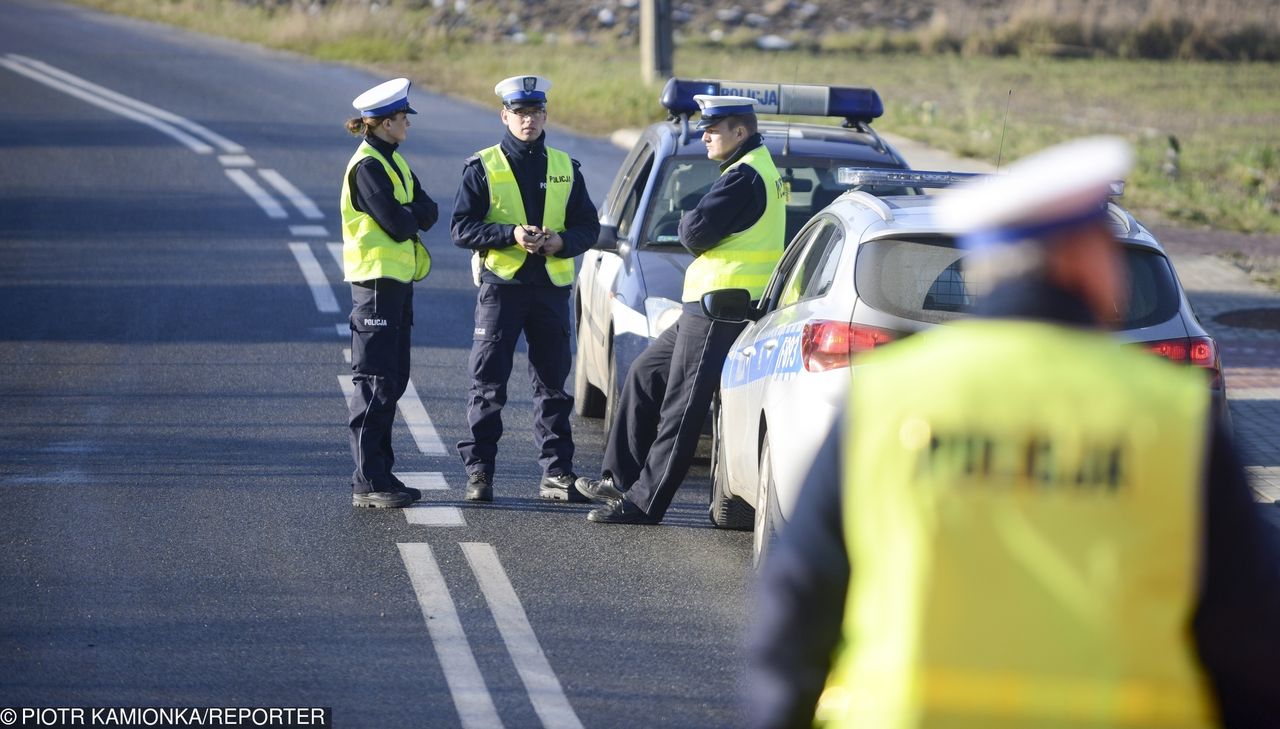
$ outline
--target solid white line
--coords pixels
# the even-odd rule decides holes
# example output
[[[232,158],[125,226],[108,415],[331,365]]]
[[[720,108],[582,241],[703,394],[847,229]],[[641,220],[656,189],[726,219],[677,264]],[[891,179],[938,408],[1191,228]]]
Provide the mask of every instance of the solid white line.
[[[311,291],[318,310],[323,313],[335,313],[339,311],[339,306],[327,279],[318,261],[307,243],[299,242],[290,242],[289,247],[293,254]]]
[[[253,159],[246,155],[221,155],[218,157],[220,164],[226,167],[252,167],[256,164]]]
[[[491,729],[503,726],[460,622],[456,607],[450,595],[442,573],[428,544],[400,543],[398,547],[420,604],[425,623],[464,729]]]
[[[582,725],[570,704],[536,637],[523,608],[491,544],[483,543],[461,543],[464,554],[474,572],[513,662],[525,686],[535,711],[546,729],[582,729]]]
[[[291,235],[298,237],[328,237],[327,229],[323,226],[317,225],[291,225],[290,228]]]
[[[416,505],[402,509],[408,524],[437,527],[463,527],[467,526],[461,510],[457,507],[439,506],[422,506]]]
[[[267,216],[274,219],[283,219],[289,216],[282,206],[245,171],[241,169],[225,169],[225,174],[264,210]]]
[[[420,398],[412,379],[410,379],[403,395],[399,401],[399,409],[407,424],[422,454],[443,456],[447,454],[443,443],[440,439],[430,418]]]
[[[442,472],[401,472],[397,474],[402,481],[408,486],[424,490],[447,490],[449,487]]]
[[[8,57],[63,81],[135,110],[182,128],[214,144],[223,152],[229,154],[240,154],[244,152],[243,147],[197,123],[173,113],[96,84],[39,60],[16,54],[8,54]]]
[[[314,220],[323,219],[324,215],[311,199],[274,169],[259,169],[259,174],[280,193],[292,203],[305,218]]]
[[[209,154],[213,152],[213,148],[203,142],[160,120],[131,109],[100,98],[82,90],[41,75],[36,71],[8,59],[0,59],[0,65],[45,85],[111,112],[148,126],[167,135],[181,143],[197,154]]]
[[[343,245],[341,242],[329,242],[327,246],[333,258],[340,268],[345,270],[345,266],[342,253]]]

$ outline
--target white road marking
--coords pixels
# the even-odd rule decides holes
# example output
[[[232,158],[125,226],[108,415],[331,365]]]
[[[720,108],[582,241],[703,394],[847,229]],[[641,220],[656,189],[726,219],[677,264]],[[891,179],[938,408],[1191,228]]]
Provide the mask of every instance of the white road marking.
[[[282,195],[289,200],[304,218],[315,220],[323,219],[324,215],[318,208],[312,200],[277,171],[272,169],[260,169],[258,173]]]
[[[335,328],[339,338],[341,338],[349,340],[351,335],[351,331],[349,322],[335,323]]]
[[[408,524],[436,527],[463,527],[467,526],[461,510],[457,507],[441,506],[422,506],[416,505],[401,509]]]
[[[289,246],[310,289],[318,309],[321,313],[335,313],[339,311],[339,306],[327,279],[318,261],[307,243],[299,242],[291,242]]]
[[[460,622],[456,607],[450,595],[442,573],[428,544],[414,543],[399,543],[398,547],[420,604],[425,623],[464,729],[493,729],[503,726]]]
[[[447,454],[443,443],[440,439],[432,422],[422,402],[412,379],[409,379],[404,395],[399,399],[399,408],[422,454],[443,456]]]
[[[213,152],[213,147],[165,122],[134,110],[106,100],[80,89],[45,76],[10,59],[0,59],[0,65],[45,85],[111,112],[148,126],[167,135],[181,143],[197,154],[209,154]]]
[[[318,225],[292,225],[290,228],[291,235],[298,237],[328,237],[326,227]]]
[[[281,205],[245,171],[241,169],[225,169],[225,174],[264,210],[267,216],[273,219],[283,219],[289,216]]]
[[[513,662],[530,698],[532,706],[546,729],[582,729],[582,725],[570,704],[535,635],[524,610],[492,545],[485,543],[461,543],[464,554],[476,577]]]
[[[98,96],[186,130],[208,141],[227,154],[240,154],[244,152],[243,147],[197,123],[173,113],[117,92],[89,81],[39,60],[16,54],[7,54],[9,58]]]
[[[352,350],[349,348],[344,348],[342,351],[345,362],[349,364],[352,362]]]
[[[220,163],[225,167],[254,167],[255,162],[249,155],[220,155],[218,158]]]
[[[442,472],[401,472],[396,475],[408,486],[424,490],[447,490],[449,487]]]
[[[444,445],[437,434],[433,424],[420,399],[412,379],[411,378],[398,404],[399,413],[405,421],[422,454],[442,456],[447,455]],[[349,403],[355,391],[351,375],[337,375],[339,382]]]
[[[340,269],[344,269],[345,267],[342,254],[343,244],[340,242],[331,242],[327,244],[328,250]]]

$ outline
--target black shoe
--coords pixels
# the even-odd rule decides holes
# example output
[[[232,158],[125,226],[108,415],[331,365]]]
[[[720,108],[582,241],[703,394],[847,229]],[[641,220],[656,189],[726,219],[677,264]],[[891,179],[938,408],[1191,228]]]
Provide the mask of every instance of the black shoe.
[[[633,524],[654,525],[660,521],[651,517],[631,502],[623,498],[591,510],[587,517],[588,521],[611,524]]]
[[[574,474],[569,473],[556,476],[543,476],[540,482],[540,498],[549,500],[576,503],[586,503],[591,500],[577,490],[574,485],[577,478]]]
[[[413,498],[407,493],[399,491],[374,491],[365,493],[353,493],[352,503],[355,507],[378,508],[403,508],[413,504]]]
[[[578,478],[575,483],[575,487],[578,492],[587,498],[601,503],[610,504],[624,499],[624,493],[615,487],[612,477],[604,476],[596,481],[586,477]]]
[[[469,501],[491,502],[493,497],[492,483],[490,475],[482,471],[479,471],[469,474],[468,480],[466,488],[465,499]]]
[[[394,475],[388,474],[389,478],[392,483],[392,490],[409,494],[414,503],[422,499],[422,491],[416,488],[409,487]]]

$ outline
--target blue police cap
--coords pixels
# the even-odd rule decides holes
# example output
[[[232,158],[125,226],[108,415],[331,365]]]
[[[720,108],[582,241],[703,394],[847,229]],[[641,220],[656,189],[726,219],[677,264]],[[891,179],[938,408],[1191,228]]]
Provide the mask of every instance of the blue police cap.
[[[533,106],[545,106],[547,100],[546,93],[551,87],[551,81],[541,76],[526,75],[510,77],[499,82],[494,88],[495,94],[501,98],[505,106],[511,109]]]
[[[402,111],[411,114],[417,113],[410,105],[408,99],[408,92],[411,82],[406,78],[398,78],[387,81],[372,88],[359,95],[352,103],[353,107],[360,111],[364,118],[383,117]]]
[[[701,110],[701,118],[695,128],[702,131],[729,116],[749,114],[754,114],[757,101],[753,98],[742,96],[727,96],[699,94],[693,97]]]

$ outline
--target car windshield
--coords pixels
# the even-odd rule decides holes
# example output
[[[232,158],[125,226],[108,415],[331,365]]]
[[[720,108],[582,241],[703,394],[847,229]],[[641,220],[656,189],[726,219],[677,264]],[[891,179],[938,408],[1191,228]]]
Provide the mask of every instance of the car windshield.
[[[911,239],[882,239],[868,242],[859,247],[855,264],[855,285],[859,298],[874,308],[895,316],[928,323],[939,323],[953,320],[969,313],[989,286],[964,267],[965,251],[958,249],[952,239],[939,237]],[[1130,329],[1151,326],[1168,320],[1177,313],[1180,301],[1176,282],[1168,261],[1160,252],[1143,247],[1125,247],[1130,302],[1121,323],[1121,328]]]
[[[679,246],[678,226],[683,213],[694,208],[720,175],[719,163],[704,156],[679,156],[668,158],[662,165],[649,206],[641,241],[650,246]],[[866,163],[854,163],[841,159],[777,156],[773,159],[789,191],[789,198],[786,208],[786,241],[790,241],[805,223],[850,187],[837,181],[839,168],[853,166],[865,167]],[[900,187],[880,188],[862,187],[875,195],[911,195],[913,190]]]

